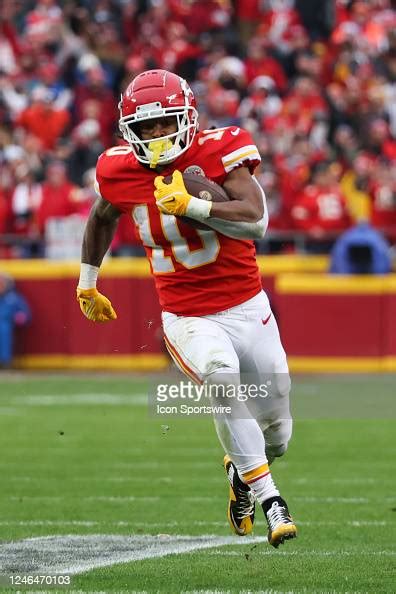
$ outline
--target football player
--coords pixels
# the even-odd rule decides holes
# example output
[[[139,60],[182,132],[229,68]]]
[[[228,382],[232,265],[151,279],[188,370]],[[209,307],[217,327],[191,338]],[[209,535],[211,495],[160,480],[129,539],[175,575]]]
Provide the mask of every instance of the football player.
[[[119,127],[126,144],[108,149],[99,158],[96,171],[98,198],[89,216],[83,241],[81,271],[76,295],[82,311],[89,320],[103,322],[117,318],[109,300],[97,291],[96,285],[100,264],[111,242],[120,214],[128,212],[132,216],[147,254],[163,311],[162,317],[165,342],[171,356],[179,368],[194,381],[225,385],[246,372],[260,377],[269,372],[275,377],[274,396],[270,413],[257,398],[251,410],[246,402],[246,414],[216,416],[215,423],[218,436],[225,451],[224,465],[230,485],[228,517],[232,530],[240,536],[252,532],[256,502],[262,507],[268,524],[268,541],[275,547],[296,535],[296,527],[272,477],[269,464],[286,451],[292,428],[288,403],[290,384],[286,357],[268,299],[262,289],[253,240],[262,238],[267,228],[268,218],[264,195],[253,174],[260,161],[258,150],[248,132],[236,126],[198,131],[198,116],[193,93],[186,81],[173,73],[162,70],[151,70],[139,74],[129,85],[121,97]],[[211,202],[189,195],[183,181],[182,172],[198,172],[222,186],[230,198],[227,202]],[[180,217],[186,216],[211,228],[201,229],[188,224]],[[171,176],[171,183],[164,183],[165,176]]]

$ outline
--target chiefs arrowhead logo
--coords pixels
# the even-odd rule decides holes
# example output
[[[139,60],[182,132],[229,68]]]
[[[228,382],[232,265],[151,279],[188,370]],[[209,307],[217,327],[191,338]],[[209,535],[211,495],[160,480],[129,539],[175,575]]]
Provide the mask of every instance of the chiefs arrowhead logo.
[[[200,166],[196,165],[190,165],[192,166],[188,166],[184,171],[184,173],[194,174],[204,176],[205,178],[205,174],[203,170]]]

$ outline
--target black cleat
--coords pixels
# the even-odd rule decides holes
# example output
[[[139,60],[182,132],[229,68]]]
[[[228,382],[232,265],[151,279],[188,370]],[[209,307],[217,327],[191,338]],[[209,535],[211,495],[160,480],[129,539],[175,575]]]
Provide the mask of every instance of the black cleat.
[[[280,497],[273,497],[263,502],[262,507],[268,523],[268,542],[276,548],[285,541],[297,537],[297,529],[290,515],[286,502]]]
[[[230,484],[228,510],[227,515],[232,530],[239,536],[244,536],[251,533],[253,529],[255,510],[255,499],[250,487],[241,481],[237,469],[227,454],[224,458],[224,467]]]

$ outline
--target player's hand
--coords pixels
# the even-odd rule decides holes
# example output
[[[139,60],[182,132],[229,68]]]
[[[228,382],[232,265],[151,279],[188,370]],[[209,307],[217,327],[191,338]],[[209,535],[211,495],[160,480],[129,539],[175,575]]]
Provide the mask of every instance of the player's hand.
[[[157,176],[154,181],[156,189],[154,193],[158,209],[166,214],[181,216],[185,215],[187,210],[188,205],[192,197],[187,191],[180,171],[175,170],[172,175],[172,182],[168,184],[164,183],[164,176]]]
[[[79,303],[81,311],[89,320],[97,322],[105,322],[117,319],[116,313],[112,306],[110,300],[100,293],[95,288],[85,289],[77,288],[77,300]]]

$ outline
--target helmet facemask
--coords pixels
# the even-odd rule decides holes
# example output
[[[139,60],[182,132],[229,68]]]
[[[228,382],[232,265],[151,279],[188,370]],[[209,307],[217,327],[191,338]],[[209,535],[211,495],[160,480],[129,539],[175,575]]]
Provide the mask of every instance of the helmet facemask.
[[[129,143],[137,159],[140,163],[148,165],[152,168],[172,162],[190,147],[196,133],[198,114],[195,108],[186,102],[186,106],[164,107],[158,102],[137,106],[135,113],[121,117],[119,121],[119,128],[125,141]],[[165,117],[174,117],[176,121],[177,131],[162,137],[142,140],[139,135],[139,123]],[[119,106],[122,114],[122,100]]]

